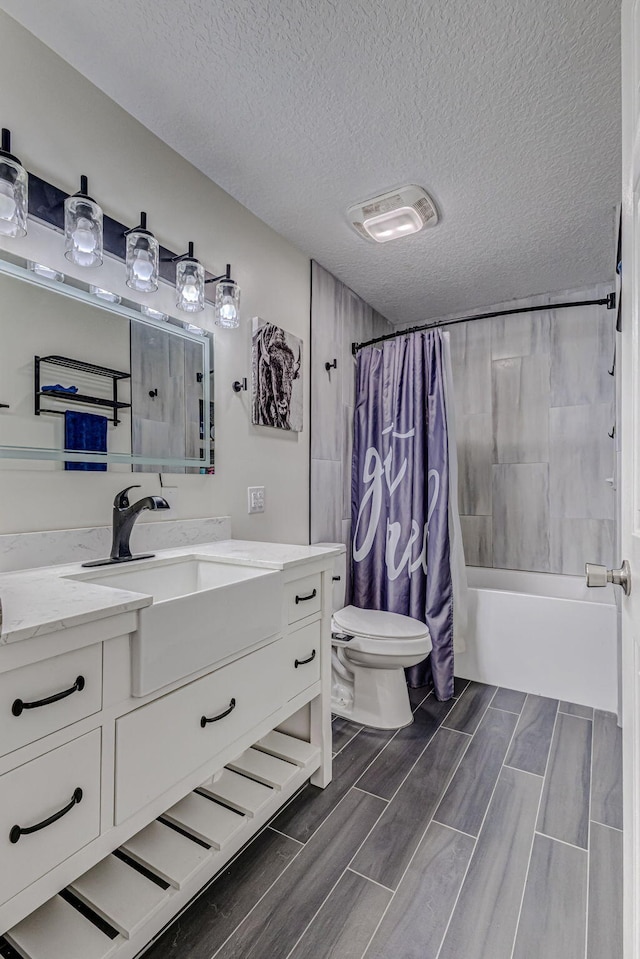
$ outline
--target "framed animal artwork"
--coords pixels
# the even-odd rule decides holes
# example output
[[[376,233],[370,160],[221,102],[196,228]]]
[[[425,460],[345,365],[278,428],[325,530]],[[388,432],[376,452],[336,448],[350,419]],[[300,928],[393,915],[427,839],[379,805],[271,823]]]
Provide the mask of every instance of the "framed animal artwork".
[[[303,423],[302,340],[279,327],[256,316],[253,320],[252,345],[252,424],[297,432],[302,431]]]

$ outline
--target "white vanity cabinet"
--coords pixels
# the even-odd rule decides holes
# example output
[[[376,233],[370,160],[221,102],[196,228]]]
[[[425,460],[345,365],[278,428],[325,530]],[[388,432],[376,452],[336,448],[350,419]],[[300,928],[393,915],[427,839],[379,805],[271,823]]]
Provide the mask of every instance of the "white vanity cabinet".
[[[0,647],[0,932],[24,959],[56,959],[71,956],[69,935],[91,943],[91,956],[132,959],[309,778],[322,787],[331,779],[330,670],[330,602],[333,553],[295,546],[290,562],[281,548],[270,566],[270,544],[245,544],[267,569],[281,570],[270,582],[280,599],[280,619],[270,613],[265,632],[253,645],[141,698],[134,685],[131,654],[138,612],[117,609],[78,625]],[[58,894],[66,889],[118,933],[109,938]],[[132,861],[170,885],[163,891],[135,869]],[[185,644],[189,638],[188,615],[181,627]],[[212,642],[224,625],[212,622]]]

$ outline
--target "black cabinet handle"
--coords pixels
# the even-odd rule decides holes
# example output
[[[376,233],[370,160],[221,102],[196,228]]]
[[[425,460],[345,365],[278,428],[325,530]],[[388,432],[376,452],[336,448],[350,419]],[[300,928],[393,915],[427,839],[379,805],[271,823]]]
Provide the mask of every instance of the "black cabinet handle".
[[[12,712],[13,716],[18,717],[22,714],[23,710],[33,709],[52,704],[65,698],[71,695],[77,691],[82,691],[85,686],[85,678],[81,675],[77,677],[73,686],[68,689],[41,700],[32,702],[25,702],[20,699],[16,699],[12,705]]]
[[[224,711],[216,716],[209,718],[203,715],[200,721],[201,728],[205,728],[206,725],[221,720],[230,714],[236,708],[236,699],[232,698],[230,701],[229,707]]]
[[[302,660],[295,659],[294,665],[296,669],[301,665],[307,664],[311,662],[315,659],[316,654],[316,650],[314,648],[309,658]]]
[[[313,592],[306,596],[302,596],[296,595],[295,600],[296,605],[302,602],[314,599],[317,594],[317,589],[313,588]]]
[[[17,843],[22,835],[28,835],[41,830],[56,822],[68,813],[73,807],[81,802],[83,797],[83,790],[78,786],[74,791],[72,799],[64,808],[43,821],[30,827],[22,827],[18,825],[14,825],[11,829],[9,835],[10,842],[13,844]]]

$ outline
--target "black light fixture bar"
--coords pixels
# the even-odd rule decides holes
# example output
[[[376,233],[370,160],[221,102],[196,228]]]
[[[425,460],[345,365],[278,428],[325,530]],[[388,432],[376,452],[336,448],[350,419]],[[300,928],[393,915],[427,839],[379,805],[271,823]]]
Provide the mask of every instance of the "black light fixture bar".
[[[64,232],[64,202],[69,195],[63,191],[34,174],[29,173],[29,215],[62,233]],[[130,228],[104,213],[103,226],[103,250],[124,262],[126,261],[126,233]],[[175,286],[175,261],[181,256],[160,245],[159,256],[159,276],[171,286]],[[205,271],[205,282],[213,283],[220,279]],[[215,299],[215,292],[209,297],[205,297],[208,303],[213,304]],[[226,268],[230,272],[230,265]]]

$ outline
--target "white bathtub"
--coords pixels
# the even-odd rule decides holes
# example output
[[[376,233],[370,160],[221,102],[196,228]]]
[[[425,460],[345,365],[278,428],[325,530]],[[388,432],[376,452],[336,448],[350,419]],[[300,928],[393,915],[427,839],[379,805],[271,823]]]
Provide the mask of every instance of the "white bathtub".
[[[469,587],[469,622],[466,638],[466,652],[456,653],[455,673],[462,677],[617,712],[617,611],[613,587],[588,590],[582,577],[469,567],[467,571]]]

